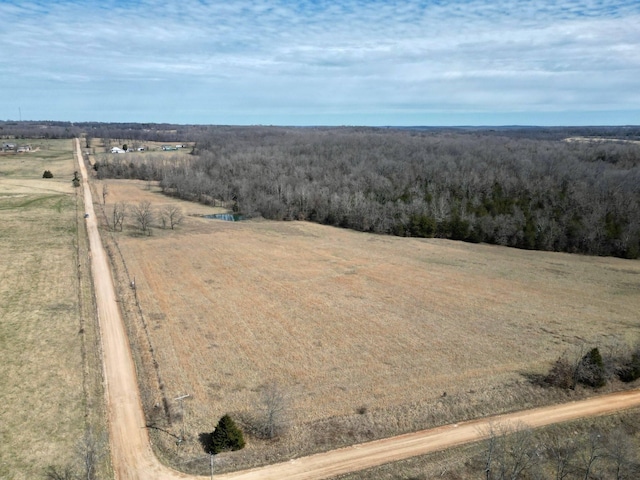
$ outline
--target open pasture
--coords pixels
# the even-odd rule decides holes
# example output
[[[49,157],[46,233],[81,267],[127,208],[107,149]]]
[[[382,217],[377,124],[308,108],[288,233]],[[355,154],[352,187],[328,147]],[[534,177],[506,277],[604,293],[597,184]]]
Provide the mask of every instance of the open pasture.
[[[441,240],[377,236],[302,222],[249,221],[232,223],[188,216],[177,231],[154,230],[153,236],[116,234],[129,274],[136,277],[137,294],[169,402],[179,411],[175,396],[191,394],[184,402],[184,426],[196,456],[198,433],[210,431],[222,413],[255,414],[263,385],[275,381],[289,398],[291,424],[289,453],[297,453],[300,443],[309,442],[323,448],[361,436],[342,431],[337,438],[324,437],[323,429],[336,429],[335,419],[359,418],[370,430],[366,435],[374,436],[430,426],[430,408],[459,408],[458,401],[476,404],[470,415],[537,403],[534,393],[519,396],[521,404],[509,404],[513,390],[526,384],[523,374],[544,372],[559,355],[596,342],[602,345],[637,340],[640,305],[640,262],[617,259],[521,250]],[[143,183],[111,182],[109,202],[146,200],[161,204],[175,201],[143,188]],[[146,343],[139,339],[133,343],[144,350]],[[260,448],[255,440],[248,449]]]
[[[0,379],[0,479],[42,479],[47,466],[76,465],[78,446],[88,425],[97,435],[101,427],[102,401],[101,378],[90,286],[86,261],[87,252],[83,238],[78,235],[78,226],[82,229],[82,202],[72,184],[74,165],[71,140],[26,140],[36,151],[0,157],[0,361],[2,368]],[[55,178],[42,179],[43,170],[50,170]],[[101,459],[109,458],[103,449]]]

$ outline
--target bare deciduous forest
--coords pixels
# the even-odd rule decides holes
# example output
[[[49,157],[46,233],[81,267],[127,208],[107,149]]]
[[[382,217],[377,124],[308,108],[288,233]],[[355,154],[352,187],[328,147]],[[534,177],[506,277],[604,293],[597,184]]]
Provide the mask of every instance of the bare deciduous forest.
[[[305,220],[367,232],[416,237],[436,237],[509,246],[520,248],[636,258],[640,257],[640,147],[637,128],[567,129],[440,129],[211,127],[190,132],[197,142],[190,160],[168,161],[166,156],[104,157],[97,165],[99,177],[132,178],[159,181],[164,193],[209,204],[219,202],[244,215],[277,220]]]

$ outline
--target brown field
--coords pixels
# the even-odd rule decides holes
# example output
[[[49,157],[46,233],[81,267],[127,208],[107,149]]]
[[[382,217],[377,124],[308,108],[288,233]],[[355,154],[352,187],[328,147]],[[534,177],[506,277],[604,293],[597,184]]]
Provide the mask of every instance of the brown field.
[[[199,433],[211,431],[220,415],[231,411],[245,424],[257,411],[262,386],[275,381],[289,398],[290,433],[274,444],[250,437],[248,449],[220,458],[220,469],[251,465],[474,416],[542,404],[581,393],[562,394],[530,385],[525,375],[544,372],[559,355],[597,344],[604,348],[637,340],[640,305],[640,262],[634,261],[521,250],[432,239],[413,239],[372,235],[301,222],[252,221],[231,223],[194,217],[214,209],[167,198],[140,182],[110,181],[106,212],[118,200],[133,204],[147,199],[155,205],[178,204],[188,216],[177,231],[154,229],[150,237],[138,235],[131,221],[124,232],[110,236],[116,270],[141,377],[143,396],[150,417],[176,435],[184,427],[187,441],[177,449],[170,436],[156,432],[153,438],[161,457],[179,467],[206,473],[208,463],[197,441]],[[164,396],[171,408],[172,423],[162,424],[161,406]],[[184,402],[184,425],[175,396],[190,394]],[[135,277],[139,311],[127,283]]]
[[[0,479],[42,479],[47,466],[77,465],[79,445],[86,429],[90,426],[96,438],[104,439],[103,396],[101,385],[101,369],[89,272],[86,264],[87,250],[82,221],[82,202],[71,182],[75,168],[71,140],[24,140],[39,150],[23,154],[0,156],[0,361],[2,368],[0,384]],[[108,471],[106,441],[100,446],[103,460],[98,468],[101,475]],[[43,170],[51,170],[55,178],[42,180]]]

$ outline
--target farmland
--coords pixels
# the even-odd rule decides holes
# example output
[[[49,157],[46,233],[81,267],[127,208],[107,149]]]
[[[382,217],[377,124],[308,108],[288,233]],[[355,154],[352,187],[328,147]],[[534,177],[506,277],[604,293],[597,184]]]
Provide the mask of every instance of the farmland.
[[[170,436],[155,430],[153,440],[161,457],[181,468],[203,472],[207,463],[197,435],[211,430],[222,413],[233,413],[248,426],[259,411],[260,394],[266,384],[276,384],[287,398],[289,431],[275,444],[252,437],[246,450],[220,458],[220,468],[241,467],[464,418],[570,398],[580,393],[562,394],[530,385],[525,375],[544,372],[557,357],[596,344],[609,346],[637,340],[637,313],[640,309],[640,265],[634,261],[512,249],[434,239],[415,239],[378,236],[303,222],[252,221],[229,223],[196,217],[216,209],[166,198],[146,182],[109,180],[106,212],[115,203],[149,201],[157,208],[169,204],[179,205],[187,216],[177,231],[154,228],[151,236],[140,236],[129,218],[125,231],[108,236],[139,369],[147,415],[154,423],[177,435],[184,429],[186,440],[178,449]],[[174,398],[189,393],[182,406]],[[132,277],[137,285],[134,293],[128,287]]]
[[[99,348],[87,264],[87,248],[83,235],[82,202],[71,182],[75,168],[71,140],[26,140],[35,150],[26,154],[0,155],[0,216],[2,223],[0,235],[0,360],[2,367],[0,390],[0,477],[4,479],[25,479],[42,478],[47,467],[77,466],[85,432],[91,430],[96,446],[104,431]],[[102,442],[99,472],[107,472],[106,443]],[[52,171],[54,178],[42,179],[44,169]]]
[[[637,261],[515,249],[445,240],[382,236],[309,223],[254,220],[232,223],[202,218],[223,209],[179,200],[161,194],[155,181],[93,180],[94,197],[138,368],[142,397],[155,451],[165,463],[193,473],[208,473],[208,459],[198,439],[202,433],[210,432],[220,416],[230,412],[247,432],[248,448],[216,458],[218,471],[237,469],[450,422],[585,396],[583,389],[566,392],[535,386],[528,379],[548,370],[550,363],[564,353],[574,358],[595,344],[607,352],[638,340],[637,312],[640,306],[640,266]],[[3,228],[0,234],[3,273],[1,285],[0,354],[7,373],[2,379],[2,436],[0,477],[36,478],[49,466],[77,465],[85,434],[89,429],[100,444],[100,477],[108,477],[100,353],[88,267],[82,201],[71,183],[75,169],[69,140],[31,141],[34,153],[0,156]],[[283,396],[284,433],[274,442],[255,434],[263,413],[262,396],[272,386]],[[156,214],[149,235],[140,232],[132,210],[147,201]],[[174,205],[186,215],[176,230],[162,228],[156,213]],[[124,201],[129,207],[123,231],[111,232],[113,206]],[[43,170],[53,171],[53,179],[42,179]]]

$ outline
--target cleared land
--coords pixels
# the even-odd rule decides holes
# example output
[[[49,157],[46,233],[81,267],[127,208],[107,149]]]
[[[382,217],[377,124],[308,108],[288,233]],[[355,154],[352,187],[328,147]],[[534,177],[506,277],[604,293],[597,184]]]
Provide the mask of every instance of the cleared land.
[[[2,368],[0,381],[0,479],[41,479],[47,466],[75,465],[85,431],[89,426],[99,440],[103,430],[101,377],[91,289],[86,261],[87,251],[82,229],[82,203],[71,183],[75,167],[71,140],[26,141],[38,151],[15,155],[0,155],[0,361]],[[55,176],[51,179],[42,179],[43,170],[50,170]],[[106,466],[100,462],[99,470],[104,473]]]
[[[229,411],[243,418],[256,414],[260,391],[267,382],[276,381],[290,399],[291,432],[274,447],[252,438],[248,449],[220,459],[220,468],[253,464],[384,435],[428,427],[441,422],[549,402],[546,391],[528,386],[521,374],[544,371],[561,353],[585,344],[636,340],[640,305],[640,263],[625,260],[517,250],[444,241],[380,237],[306,223],[242,222],[228,223],[189,216],[177,231],[154,229],[152,237],[141,237],[130,226],[116,236],[129,276],[121,269],[117,275],[126,305],[134,295],[126,290],[130,278],[135,277],[142,318],[129,307],[128,320],[139,364],[144,397],[159,405],[167,398],[174,415],[169,430],[178,435],[182,427],[176,396],[191,394],[184,402],[184,427],[187,441],[177,450],[170,436],[154,432],[154,443],[166,445],[163,456],[177,455],[176,465],[198,471],[208,464],[197,440],[198,434],[211,431],[220,415]],[[136,203],[145,199],[159,206],[175,202],[145,187],[143,183],[110,181],[107,207],[117,201]],[[187,214],[205,213],[206,207],[177,202]]]

